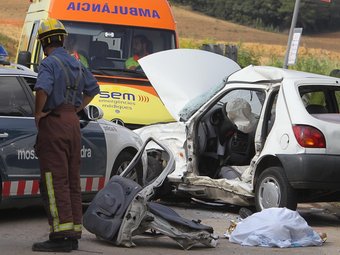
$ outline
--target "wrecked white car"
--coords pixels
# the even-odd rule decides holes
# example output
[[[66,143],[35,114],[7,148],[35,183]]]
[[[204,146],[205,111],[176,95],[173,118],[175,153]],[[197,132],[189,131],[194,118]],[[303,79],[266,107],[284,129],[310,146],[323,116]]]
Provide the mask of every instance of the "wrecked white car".
[[[176,169],[167,178],[173,193],[187,195],[200,200],[221,202],[244,206],[255,205],[258,210],[273,207],[285,207],[295,210],[298,202],[333,201],[340,201],[340,116],[339,112],[340,96],[339,79],[325,76],[271,67],[251,66],[242,69],[233,61],[217,54],[199,50],[178,49],[156,53],[143,58],[139,61],[144,71],[169,111],[177,121],[172,123],[147,126],[135,131],[144,139],[151,136],[171,149],[176,161]]]

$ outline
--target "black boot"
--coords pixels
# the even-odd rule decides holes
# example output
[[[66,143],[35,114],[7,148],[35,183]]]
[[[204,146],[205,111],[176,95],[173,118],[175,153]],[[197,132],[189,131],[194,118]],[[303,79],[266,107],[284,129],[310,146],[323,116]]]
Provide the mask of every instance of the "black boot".
[[[48,240],[44,242],[36,243],[33,244],[32,249],[33,251],[48,252],[71,252],[73,248],[73,244],[71,240],[63,239],[54,239],[52,240]],[[76,248],[78,248],[78,243],[77,246]]]
[[[78,250],[78,240],[73,238],[68,239],[71,241],[72,249],[73,250]]]

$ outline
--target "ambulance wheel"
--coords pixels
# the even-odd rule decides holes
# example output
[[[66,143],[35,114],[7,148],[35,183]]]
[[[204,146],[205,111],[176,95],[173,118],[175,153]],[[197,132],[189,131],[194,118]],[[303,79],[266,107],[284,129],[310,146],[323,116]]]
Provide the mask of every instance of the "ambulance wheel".
[[[114,175],[120,175],[129,164],[132,160],[134,156],[135,155],[130,152],[124,151],[120,153],[116,159],[112,169],[110,177]],[[131,173],[126,176],[128,178],[140,184],[142,184],[142,175],[143,171],[142,166],[138,164],[133,170]]]
[[[255,204],[257,211],[261,211],[264,209],[274,207],[285,207],[292,210],[296,210],[297,206],[297,197],[295,191],[289,183],[282,167],[269,167],[261,173],[256,183],[255,190]]]

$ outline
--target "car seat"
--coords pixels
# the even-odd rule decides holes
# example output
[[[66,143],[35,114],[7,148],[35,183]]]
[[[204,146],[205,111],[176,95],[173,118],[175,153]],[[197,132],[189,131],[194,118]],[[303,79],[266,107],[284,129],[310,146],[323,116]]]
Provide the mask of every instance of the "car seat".
[[[152,230],[164,234],[173,239],[184,249],[188,249],[197,243],[201,243],[209,247],[216,247],[218,237],[213,234],[213,228],[202,224],[198,221],[190,220],[183,218],[170,208],[160,204],[151,201],[155,194],[155,190],[161,186],[168,175],[174,170],[175,164],[173,155],[159,143],[150,138],[144,144],[127,168],[122,172],[120,176],[113,176],[101,191],[98,192],[83,216],[83,224],[86,229],[97,236],[116,245],[131,247],[135,245],[132,241],[132,236],[141,234],[148,230]],[[166,151],[169,158],[166,165],[161,173],[144,187],[125,177],[128,176],[140,159],[145,155],[144,151],[150,141],[153,141]]]
[[[119,58],[120,60],[121,56],[121,51],[117,50],[108,50],[108,56],[112,58]]]
[[[93,69],[99,68],[103,68],[107,67],[108,68],[112,68],[113,66],[113,62],[109,59],[108,58],[110,54],[109,50],[108,45],[106,42],[100,41],[93,41],[91,44],[90,50],[91,60],[90,67]]]
[[[328,113],[328,111],[326,107],[322,105],[312,104],[311,104],[306,107],[307,112],[311,114],[317,114]]]

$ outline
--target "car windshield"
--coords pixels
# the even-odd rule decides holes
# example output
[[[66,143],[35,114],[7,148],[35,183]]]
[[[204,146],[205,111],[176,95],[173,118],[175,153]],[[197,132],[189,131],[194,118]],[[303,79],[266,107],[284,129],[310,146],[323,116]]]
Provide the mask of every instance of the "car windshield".
[[[208,91],[190,101],[188,104],[183,107],[179,114],[181,120],[186,121],[203,105],[210,99],[215,95],[225,86],[225,82],[223,82],[218,85],[214,87],[213,87]]]
[[[68,33],[65,43],[65,48],[72,54],[76,54],[76,56],[86,67],[90,68],[92,72],[106,75],[139,76],[144,74],[141,68],[130,68],[131,62],[135,63],[140,57],[156,52],[170,49],[174,49],[176,45],[174,32],[172,31],[157,29],[151,29],[135,27],[110,25],[109,24],[87,23],[64,21],[63,22]],[[127,60],[130,61],[130,66],[127,66]]]

